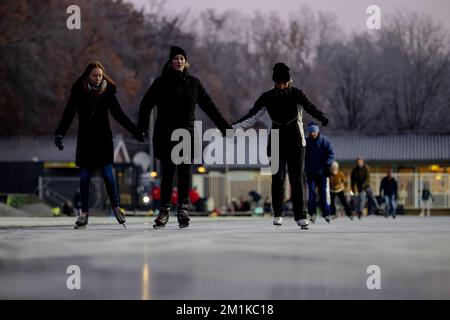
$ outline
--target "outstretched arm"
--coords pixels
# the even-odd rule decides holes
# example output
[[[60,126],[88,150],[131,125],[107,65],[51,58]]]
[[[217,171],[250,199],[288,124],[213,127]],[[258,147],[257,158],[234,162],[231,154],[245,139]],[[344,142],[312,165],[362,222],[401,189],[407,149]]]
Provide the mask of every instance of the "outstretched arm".
[[[227,129],[233,129],[225,119],[208,94],[203,86],[199,80],[198,82],[197,102],[199,106],[207,115],[213,122],[222,133],[224,136]]]
[[[316,119],[321,122],[322,126],[326,126],[328,123],[328,119],[324,113],[318,109],[300,89],[295,89],[297,101],[304,109],[307,112]]]
[[[265,102],[264,96],[263,95],[258,98],[258,99],[253,106],[246,115],[237,121],[233,123],[233,128],[236,129],[244,129],[244,130],[251,127],[264,115],[266,111]]]
[[[75,116],[77,107],[76,99],[74,94],[71,94],[68,101],[63,113],[62,117],[59,123],[58,127],[55,132],[55,136],[61,136],[61,140],[66,134]]]
[[[149,121],[151,112],[157,103],[159,91],[158,92],[159,85],[159,81],[157,78],[152,84],[144,96],[141,102],[139,111],[138,124],[139,129],[147,135],[149,125]]]

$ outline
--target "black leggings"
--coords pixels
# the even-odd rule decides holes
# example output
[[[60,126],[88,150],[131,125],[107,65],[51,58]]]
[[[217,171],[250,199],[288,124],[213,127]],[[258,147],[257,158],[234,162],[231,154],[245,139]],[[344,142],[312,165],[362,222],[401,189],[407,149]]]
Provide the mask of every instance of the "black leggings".
[[[305,147],[291,147],[290,149],[286,148],[280,148],[279,159],[279,168],[277,173],[272,176],[272,196],[274,216],[281,216],[283,212],[283,203],[285,191],[286,164],[291,188],[291,196],[295,220],[306,219],[307,215],[305,204],[306,202],[306,195],[305,191],[306,182],[304,172],[304,165]]]
[[[178,206],[180,207],[183,205],[188,205],[189,203],[188,199],[190,183],[190,172],[191,164],[184,164],[176,165],[170,160],[161,160],[161,166],[162,170],[161,179],[161,207],[165,208],[170,207],[170,202],[172,191],[174,175],[175,175],[175,170],[177,170],[178,180],[177,186],[178,192]]]
[[[345,212],[347,216],[351,216],[351,210],[349,205],[344,194],[344,191],[343,191],[336,193],[332,192],[330,193],[331,197],[331,214],[334,215],[336,214],[336,207],[335,205],[336,197],[338,197],[341,203],[345,210]]]

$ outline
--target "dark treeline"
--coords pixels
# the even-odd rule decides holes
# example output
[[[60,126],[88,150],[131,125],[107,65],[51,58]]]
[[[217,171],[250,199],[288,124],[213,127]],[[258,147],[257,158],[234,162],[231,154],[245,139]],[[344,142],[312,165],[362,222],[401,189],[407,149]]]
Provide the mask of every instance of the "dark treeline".
[[[136,121],[140,100],[153,79],[160,74],[162,64],[166,62],[170,45],[177,44],[187,50],[192,73],[199,77],[227,119],[231,122],[246,113],[261,92],[271,88],[271,67],[275,62],[284,61],[291,67],[294,85],[303,89],[318,106],[330,115],[330,132],[358,132],[370,134],[416,132],[450,132],[450,44],[448,31],[429,17],[412,12],[398,12],[394,15],[383,17],[381,30],[347,35],[341,30],[333,15],[304,8],[292,13],[288,19],[283,19],[274,13],[249,16],[233,11],[219,13],[213,10],[205,10],[196,17],[185,14],[173,14],[166,11],[162,2],[152,2],[152,6],[145,13],[122,1],[99,1],[77,0],[81,10],[81,30],[67,30],[67,8],[74,1],[58,0],[19,0],[0,2],[0,116],[0,134],[52,134],[60,117],[73,82],[90,60],[100,60],[118,85],[119,98],[127,114]]]

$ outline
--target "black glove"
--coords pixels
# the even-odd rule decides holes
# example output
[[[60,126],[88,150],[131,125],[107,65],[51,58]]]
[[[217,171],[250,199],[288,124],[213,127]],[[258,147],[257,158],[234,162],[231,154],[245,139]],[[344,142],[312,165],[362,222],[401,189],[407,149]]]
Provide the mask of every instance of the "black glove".
[[[63,142],[62,144],[63,138],[63,136],[61,135],[57,135],[56,137],[55,135],[55,140],[54,142],[57,148],[61,151],[64,149]]]
[[[321,123],[323,127],[327,126],[327,125],[329,121],[328,119],[324,114],[321,121]]]

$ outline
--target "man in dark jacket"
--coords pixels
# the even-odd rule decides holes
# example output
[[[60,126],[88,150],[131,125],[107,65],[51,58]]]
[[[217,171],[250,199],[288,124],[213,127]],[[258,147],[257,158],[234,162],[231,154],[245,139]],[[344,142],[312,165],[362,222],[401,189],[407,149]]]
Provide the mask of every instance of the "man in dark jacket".
[[[317,189],[320,206],[323,216],[329,224],[331,220],[331,213],[330,206],[327,200],[329,193],[328,182],[327,180],[330,174],[330,168],[334,160],[334,153],[330,142],[327,137],[320,134],[318,125],[311,121],[308,125],[308,132],[309,136],[306,140],[305,169],[308,189],[308,212],[314,224],[315,220],[317,207],[316,189]]]
[[[191,161],[187,163],[175,164],[171,156],[172,149],[179,143],[171,140],[173,131],[179,129],[186,129],[190,134],[192,148],[194,144],[194,132],[195,108],[197,104],[205,112],[224,135],[226,130],[231,128],[211,99],[199,79],[191,75],[187,71],[188,66],[186,53],[182,48],[173,46],[170,51],[169,59],[163,69],[161,76],[154,81],[146,93],[140,105],[138,126],[143,132],[148,133],[150,113],[156,105],[157,113],[153,135],[153,149],[155,157],[161,161],[162,172],[161,177],[161,205],[159,214],[155,221],[154,228],[160,228],[165,226],[169,218],[170,198],[175,170],[178,174],[178,212],[177,216],[180,229],[188,226],[190,221],[188,213],[189,204],[188,195],[190,184],[190,175]]]
[[[361,218],[362,214],[365,204],[366,196],[373,207],[374,207],[378,213],[380,210],[378,203],[373,194],[372,190],[370,186],[370,168],[364,163],[364,159],[361,157],[356,158],[356,165],[353,169],[351,175],[351,186],[352,192],[358,191],[359,205],[357,211],[359,220]]]
[[[396,201],[398,196],[397,191],[397,181],[393,177],[391,171],[388,171],[387,176],[382,179],[380,186],[380,197],[384,197],[385,209],[385,217],[388,217],[390,213],[395,220],[396,214],[396,210],[397,206]]]

